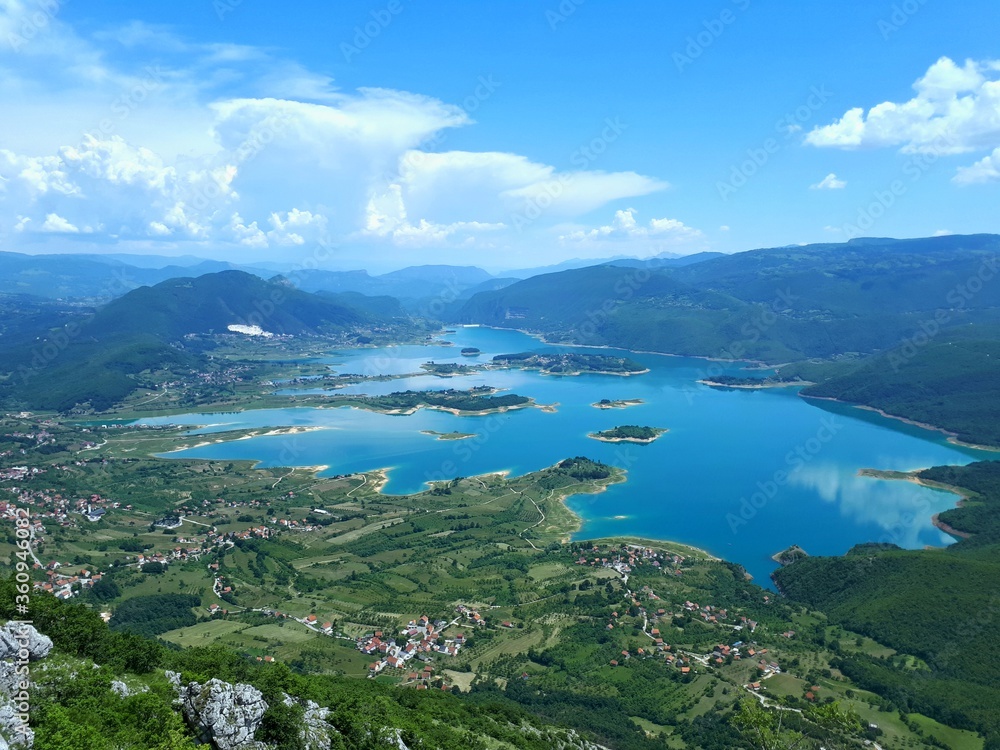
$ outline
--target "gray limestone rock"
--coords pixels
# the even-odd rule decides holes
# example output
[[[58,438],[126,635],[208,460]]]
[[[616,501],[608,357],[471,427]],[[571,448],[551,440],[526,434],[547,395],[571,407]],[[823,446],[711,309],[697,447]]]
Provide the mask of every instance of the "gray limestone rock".
[[[178,692],[180,705],[186,720],[199,734],[202,741],[210,742],[219,750],[267,750],[267,746],[253,739],[268,706],[259,690],[247,684],[230,684],[214,678],[202,685],[196,682],[182,685],[178,674],[168,672],[167,676]]]

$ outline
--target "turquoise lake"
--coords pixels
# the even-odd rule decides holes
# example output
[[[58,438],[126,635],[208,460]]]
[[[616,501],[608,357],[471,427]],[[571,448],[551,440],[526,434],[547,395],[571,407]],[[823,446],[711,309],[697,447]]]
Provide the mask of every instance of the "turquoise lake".
[[[942,435],[844,405],[800,398],[795,389],[721,390],[696,383],[707,374],[747,374],[739,363],[719,363],[673,356],[551,346],[520,332],[460,327],[444,337],[455,346],[417,345],[333,352],[324,360],[334,372],[374,375],[418,373],[423,362],[483,362],[498,354],[525,351],[575,351],[627,355],[651,369],[647,374],[629,377],[597,375],[553,376],[516,370],[497,371],[456,378],[426,376],[358,384],[335,392],[381,394],[395,391],[496,386],[557,407],[553,414],[535,408],[477,417],[422,410],[411,416],[390,416],[348,408],[299,408],[175,416],[141,420],[148,424],[200,425],[197,433],[248,427],[313,426],[325,429],[291,435],[264,436],[188,449],[170,457],[257,460],[267,466],[328,466],[328,475],[390,468],[388,494],[421,492],[429,481],[506,470],[519,475],[549,466],[566,457],[582,455],[627,469],[628,481],[597,495],[577,495],[568,504],[584,520],[578,539],[625,535],[684,542],[743,565],[761,585],[770,585],[773,553],[797,543],[810,554],[841,554],[860,542],[887,541],[908,548],[946,545],[955,540],[934,527],[931,515],[955,506],[956,496],[904,482],[858,477],[861,467],[906,471],[942,464],[963,464],[997,455],[952,445]],[[650,445],[601,443],[586,434],[623,423],[667,428],[670,432]],[[601,411],[590,405],[602,399],[643,399],[643,405]],[[475,438],[442,442],[420,430],[475,432]],[[478,358],[461,357],[459,349],[470,345],[483,350]]]

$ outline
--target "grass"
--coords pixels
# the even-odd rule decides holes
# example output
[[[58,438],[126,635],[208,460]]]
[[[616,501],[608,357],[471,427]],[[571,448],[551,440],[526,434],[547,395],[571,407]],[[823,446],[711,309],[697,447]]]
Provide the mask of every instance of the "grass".
[[[245,629],[248,625],[237,621],[218,619],[202,622],[190,627],[168,632],[160,636],[165,640],[184,647],[205,646],[225,636]]]

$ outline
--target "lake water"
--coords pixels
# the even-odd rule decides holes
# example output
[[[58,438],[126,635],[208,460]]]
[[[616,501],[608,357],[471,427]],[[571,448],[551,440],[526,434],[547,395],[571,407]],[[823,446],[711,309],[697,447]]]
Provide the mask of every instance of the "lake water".
[[[650,367],[650,373],[631,377],[595,375],[560,377],[510,369],[450,379],[427,376],[358,384],[335,392],[381,394],[397,391],[492,385],[557,406],[555,414],[532,409],[475,417],[422,410],[411,416],[390,416],[349,408],[294,408],[219,414],[196,414],[141,420],[149,424],[207,425],[197,433],[261,426],[315,426],[323,430],[221,443],[171,454],[174,458],[257,459],[265,466],[328,465],[327,475],[390,468],[388,493],[403,494],[424,490],[428,481],[506,470],[518,475],[547,467],[567,457],[582,455],[627,469],[629,480],[597,495],[578,495],[568,503],[585,521],[577,538],[629,535],[684,542],[743,565],[761,585],[769,585],[774,553],[795,543],[811,554],[842,554],[857,542],[888,541],[907,548],[947,545],[954,540],[931,525],[931,515],[954,506],[957,497],[908,483],[859,477],[856,472],[865,467],[906,471],[941,464],[963,464],[997,455],[950,445],[942,435],[844,405],[801,399],[795,389],[719,390],[696,384],[713,365],[704,360],[659,355],[550,346],[519,332],[478,328],[460,328],[444,337],[455,345],[404,346],[337,352],[324,359],[334,372],[371,375],[416,373],[425,361],[469,363],[503,353],[526,351],[575,351],[626,355]],[[601,443],[586,434],[623,423],[668,428],[669,432],[650,445]],[[643,405],[601,411],[590,406],[601,399],[643,399]],[[443,442],[420,431],[476,433],[473,439]],[[478,358],[461,357],[459,349],[470,345],[483,350]],[[738,363],[720,366],[728,374],[747,374]]]

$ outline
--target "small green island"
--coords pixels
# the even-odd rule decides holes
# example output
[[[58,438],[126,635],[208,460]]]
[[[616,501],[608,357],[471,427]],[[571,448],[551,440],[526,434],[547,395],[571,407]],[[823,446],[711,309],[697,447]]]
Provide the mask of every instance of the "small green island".
[[[474,347],[466,347],[462,348],[460,352],[462,356],[472,357],[477,356],[481,353],[481,349]]]
[[[461,440],[475,437],[475,433],[466,433],[454,431],[445,433],[432,430],[421,430],[421,434],[434,436],[439,440],[443,440],[447,441],[452,440]]]
[[[454,363],[437,363],[430,361],[421,365],[421,368],[431,374],[441,377],[455,377],[468,375],[479,371],[479,368],[462,364]]]
[[[534,405],[533,399],[515,394],[494,395],[498,390],[488,386],[477,386],[467,390],[450,389],[438,391],[410,391],[396,392],[379,396],[349,396],[333,401],[335,405],[353,406],[392,415],[411,415],[421,408],[444,411],[460,416],[499,413]]]
[[[645,402],[641,399],[620,399],[618,400],[602,399],[601,400],[592,404],[592,407],[604,410],[609,409],[615,409],[626,408],[632,406],[640,405]]]
[[[588,434],[590,438],[606,442],[627,442],[647,444],[651,443],[667,432],[667,429],[647,426],[626,425]]]
[[[574,354],[544,354],[528,352],[504,354],[493,357],[492,364],[498,367],[513,367],[530,370],[537,370],[545,374],[561,375],[604,374],[627,376],[643,374],[649,372],[648,368],[629,358],[604,355]]]

